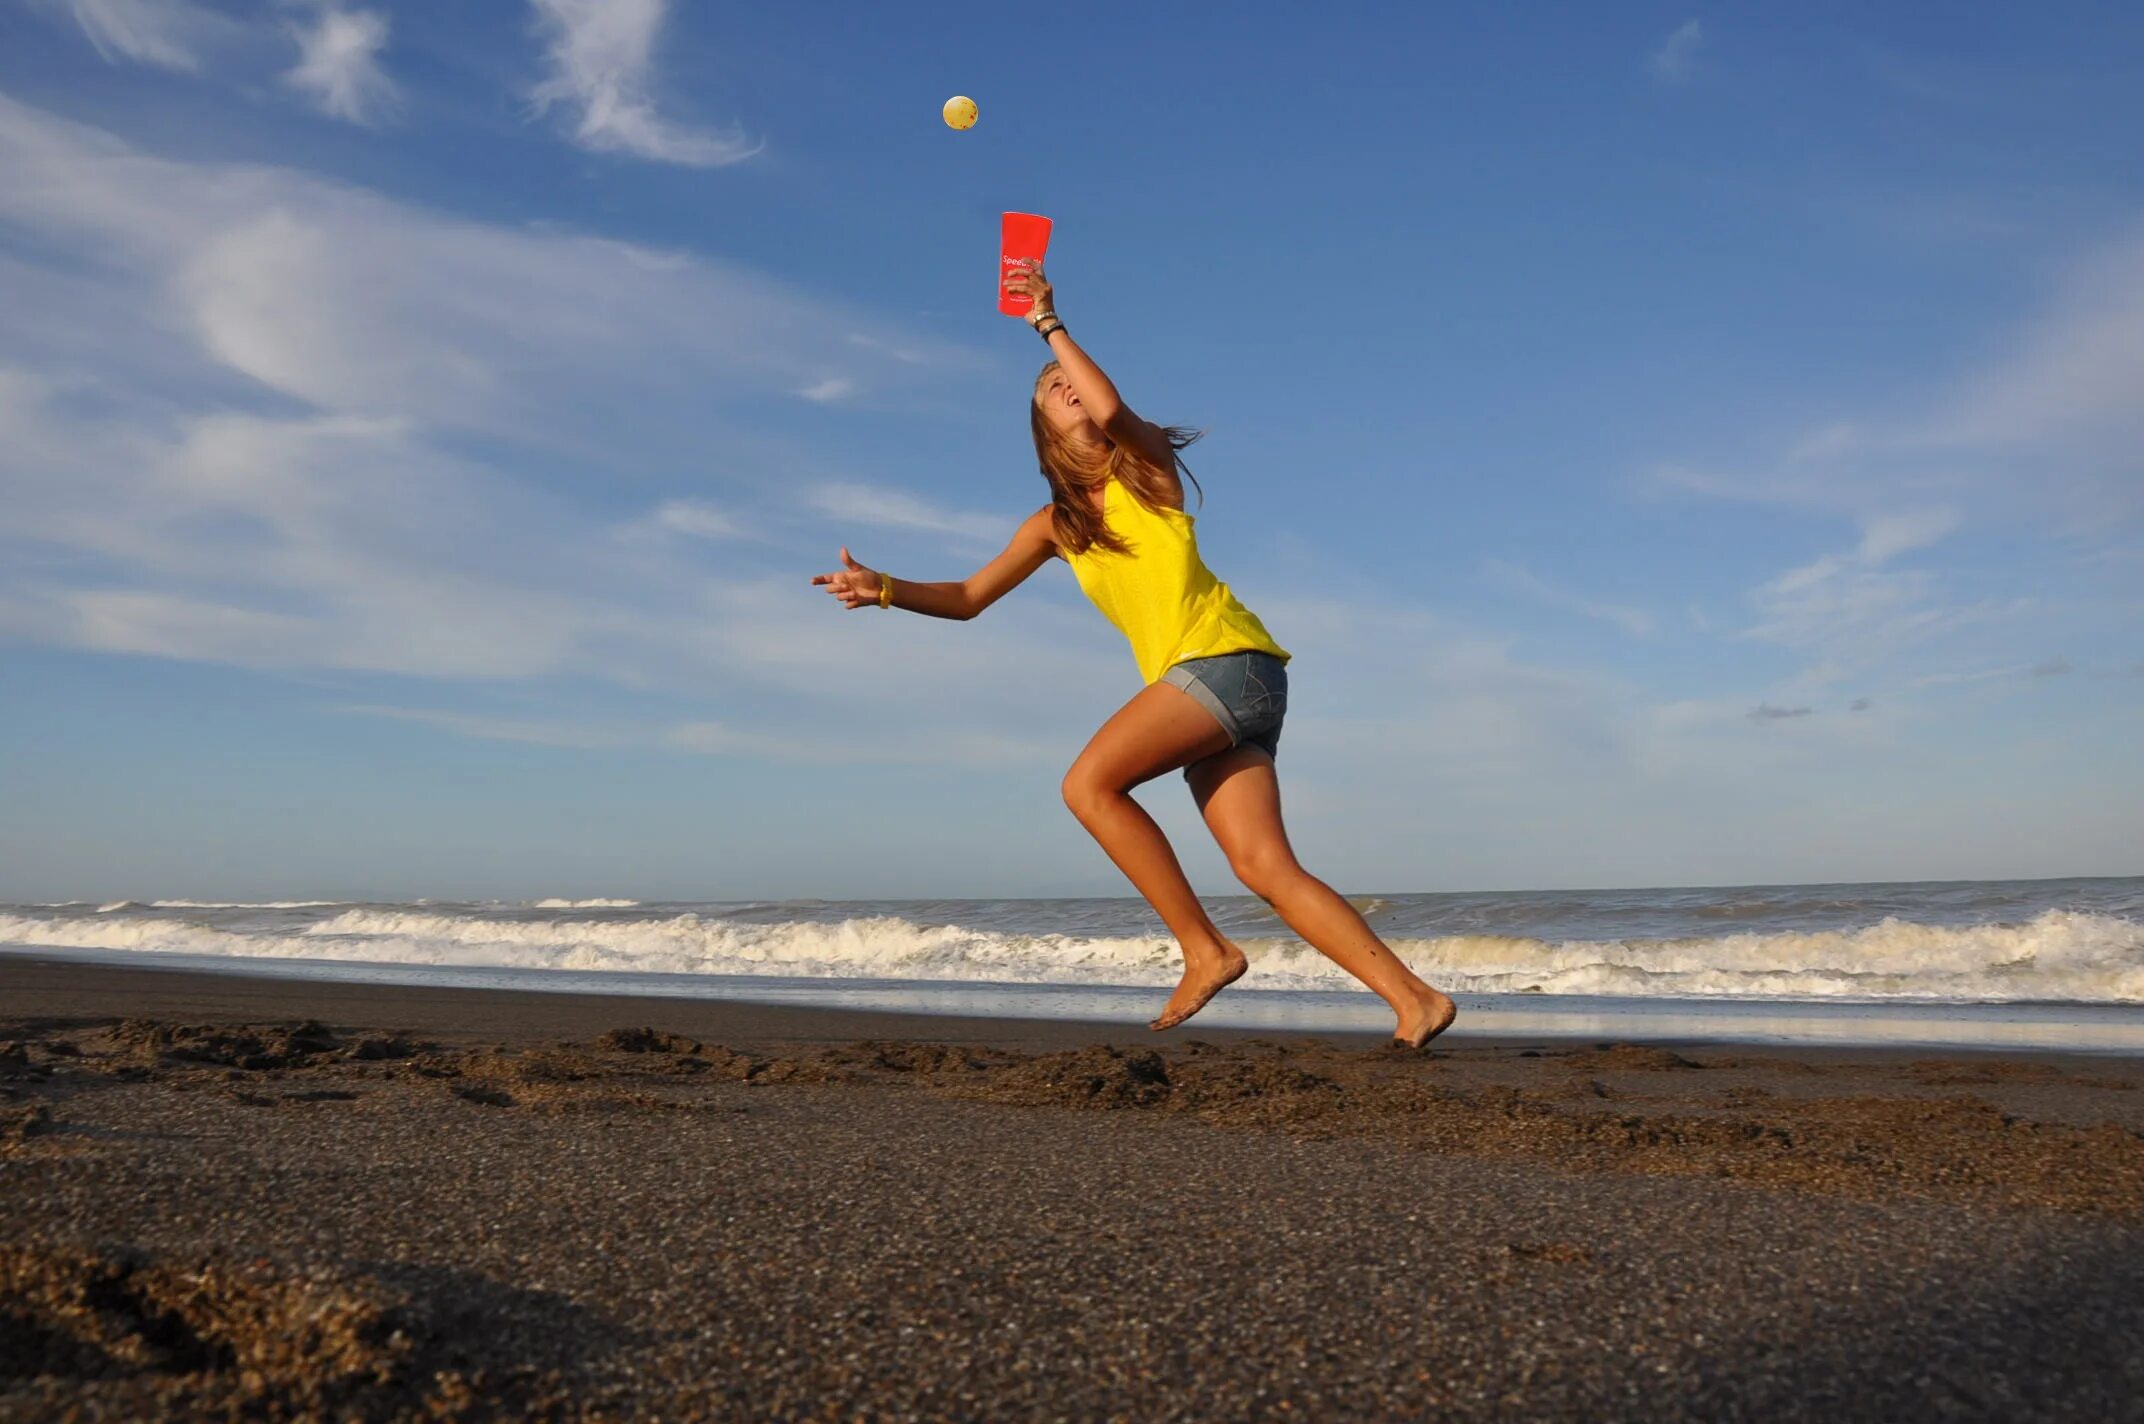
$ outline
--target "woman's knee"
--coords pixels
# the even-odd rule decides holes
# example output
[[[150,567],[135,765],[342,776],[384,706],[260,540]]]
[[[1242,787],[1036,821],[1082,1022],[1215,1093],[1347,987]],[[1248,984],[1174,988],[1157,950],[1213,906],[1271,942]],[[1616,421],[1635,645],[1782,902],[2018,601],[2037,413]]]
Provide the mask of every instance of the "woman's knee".
[[[1304,874],[1292,855],[1284,850],[1247,855],[1231,861],[1231,868],[1238,879],[1251,893],[1270,903],[1283,894],[1293,882]]]
[[[1118,790],[1075,764],[1067,773],[1061,784],[1061,794],[1066,806],[1075,816],[1083,821],[1087,820],[1111,797],[1118,794]]]

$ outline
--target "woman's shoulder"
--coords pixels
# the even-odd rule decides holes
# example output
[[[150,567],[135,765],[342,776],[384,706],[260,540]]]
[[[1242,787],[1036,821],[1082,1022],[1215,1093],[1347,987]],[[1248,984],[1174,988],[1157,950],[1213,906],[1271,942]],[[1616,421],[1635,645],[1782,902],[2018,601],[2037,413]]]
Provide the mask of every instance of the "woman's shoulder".
[[[1027,517],[1022,524],[1020,534],[1023,539],[1046,546],[1048,556],[1063,557],[1064,552],[1056,537],[1055,519],[1056,511],[1055,504],[1051,503],[1042,506]]]

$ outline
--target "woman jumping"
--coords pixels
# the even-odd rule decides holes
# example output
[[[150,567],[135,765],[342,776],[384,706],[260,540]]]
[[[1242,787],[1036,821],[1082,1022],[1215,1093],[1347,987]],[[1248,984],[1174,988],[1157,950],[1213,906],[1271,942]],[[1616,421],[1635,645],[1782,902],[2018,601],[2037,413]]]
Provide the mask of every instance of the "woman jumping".
[[[841,553],[845,570],[812,578],[851,610],[872,604],[950,619],[973,619],[1055,556],[1066,559],[1083,591],[1128,639],[1147,685],[1099,729],[1067,772],[1061,787],[1067,806],[1159,915],[1185,954],[1185,975],[1150,1028],[1180,1025],[1246,970],[1247,958],[1209,919],[1161,830],[1129,792],[1156,776],[1181,767],[1203,817],[1240,881],[1273,908],[1295,933],[1381,996],[1397,1014],[1394,1043],[1418,1048],[1450,1026],[1454,1001],[1418,978],[1377,936],[1348,901],[1297,864],[1283,825],[1274,759],[1287,701],[1287,653],[1200,558],[1181,480],[1190,473],[1178,452],[1198,436],[1185,428],[1153,426],[1125,405],[1111,381],[1068,335],[1039,264],[1030,262],[1006,280],[1006,291],[1033,298],[1028,320],[1054,353],[1037,378],[1030,406],[1031,435],[1053,500],[1024,521],[1003,553],[965,581],[925,583],[896,580]]]

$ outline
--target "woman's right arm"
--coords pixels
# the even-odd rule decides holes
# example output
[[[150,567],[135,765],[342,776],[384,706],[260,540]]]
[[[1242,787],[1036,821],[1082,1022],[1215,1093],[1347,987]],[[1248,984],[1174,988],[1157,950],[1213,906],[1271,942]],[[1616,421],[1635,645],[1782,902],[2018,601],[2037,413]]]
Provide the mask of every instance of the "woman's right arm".
[[[890,605],[934,617],[962,620],[972,619],[1040,568],[1056,552],[1051,506],[1046,506],[1023,522],[1003,552],[965,581],[924,583],[895,579],[859,564],[843,548],[844,571],[813,577],[812,584],[826,586],[829,593],[841,598],[848,609],[878,604],[882,583],[890,586]]]
[[[1027,320],[1039,331],[1056,324],[1046,343],[1062,368],[1088,417],[1116,444],[1134,446],[1173,483],[1176,469],[1175,449],[1166,432],[1133,412],[1107,374],[1058,321],[1054,308],[1054,291],[1038,261],[1030,261],[1025,269],[1014,271],[1004,282],[1005,292],[1029,297],[1033,303]]]

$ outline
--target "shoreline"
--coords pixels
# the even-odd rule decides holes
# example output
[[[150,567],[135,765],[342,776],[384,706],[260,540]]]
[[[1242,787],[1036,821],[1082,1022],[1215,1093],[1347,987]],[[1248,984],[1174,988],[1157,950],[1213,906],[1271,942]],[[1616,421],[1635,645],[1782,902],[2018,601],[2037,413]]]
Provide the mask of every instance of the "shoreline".
[[[1470,1036],[1394,1053],[1379,1034],[1297,1034],[883,1013],[710,1000],[353,984],[0,957],[0,1291],[9,1297],[0,1418],[650,1419],[1271,1418],[1628,1420],[2144,1417],[2144,1107],[2144,1057]]]
[[[1195,1020],[1167,1034],[1149,1033],[1141,1016],[987,1011],[1008,995],[1041,1002],[1031,986],[901,985],[871,1007],[775,1000],[754,984],[732,997],[708,992],[721,985],[694,983],[660,993],[643,980],[604,984],[600,973],[515,970],[516,975],[553,972],[574,987],[395,981],[400,976],[428,978],[435,967],[350,963],[350,973],[331,977],[289,971],[279,959],[230,967],[109,952],[10,948],[0,952],[0,1003],[45,1004],[62,1014],[80,1011],[75,995],[142,994],[161,1006],[257,1006],[259,1013],[287,1017],[371,1016],[370,1026],[387,1027],[399,1014],[417,1016],[401,1028],[436,1024],[451,1032],[481,1005],[495,1002],[500,1022],[549,1025],[566,1034],[633,1005],[693,1036],[753,1043],[806,1043],[889,1036],[1004,1045],[1166,1044],[1193,1036],[1228,1041],[1278,1037],[1377,1046],[1389,1037],[1376,1023],[1390,1014],[1364,989],[1352,1020],[1231,1022],[1225,994]],[[1946,1006],[1929,1004],[1721,1001],[1551,1002],[1537,1009],[1522,996],[1456,995],[1462,1015],[1440,1046],[1544,1046],[1605,1041],[1863,1057],[1996,1056],[2024,1059],[2144,1060],[2144,1014],[2125,1006],[2079,1005],[2074,1019],[2043,1003]],[[1071,990],[1041,985],[1041,994],[1072,1008],[1106,999],[1149,1007],[1166,996],[1166,989]],[[794,994],[863,997],[834,982],[769,980]],[[1755,1032],[1768,1024],[1827,1029],[1840,1038],[1784,1040]],[[900,1001],[935,998],[984,1005],[983,1011],[906,1007]],[[1887,1023],[1903,1031],[1896,1041],[1860,1037]],[[2087,1041],[2069,1044],[2044,1041],[2058,1026]],[[1945,1022],[1961,1025],[1948,1038],[1926,1036]],[[2040,1041],[2000,1041],[2036,1030]]]

